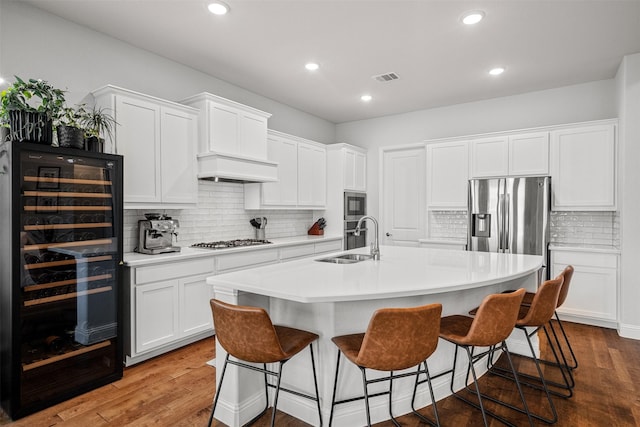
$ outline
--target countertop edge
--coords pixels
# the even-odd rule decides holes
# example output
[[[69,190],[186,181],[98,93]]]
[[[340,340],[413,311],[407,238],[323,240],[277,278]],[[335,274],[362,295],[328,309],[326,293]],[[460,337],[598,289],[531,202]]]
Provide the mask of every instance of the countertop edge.
[[[246,252],[306,244],[313,242],[318,242],[339,240],[344,237],[340,235],[328,235],[324,236],[306,235],[300,236],[268,239],[272,244],[244,247],[212,250],[198,248],[184,247],[182,251],[155,255],[142,254],[135,252],[128,252],[124,254],[124,266],[133,268],[159,264],[170,262],[177,262],[192,259],[207,257],[213,257],[233,253],[239,253]]]
[[[583,246],[560,244],[549,244],[549,251],[561,251],[580,252],[599,253],[620,254],[621,250],[617,248],[611,247],[605,247]]]

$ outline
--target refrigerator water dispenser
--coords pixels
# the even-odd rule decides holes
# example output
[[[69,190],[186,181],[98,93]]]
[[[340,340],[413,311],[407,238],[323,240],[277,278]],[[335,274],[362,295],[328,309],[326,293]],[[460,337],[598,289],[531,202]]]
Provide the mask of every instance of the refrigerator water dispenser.
[[[472,237],[491,237],[491,214],[485,213],[476,213],[472,215]]]

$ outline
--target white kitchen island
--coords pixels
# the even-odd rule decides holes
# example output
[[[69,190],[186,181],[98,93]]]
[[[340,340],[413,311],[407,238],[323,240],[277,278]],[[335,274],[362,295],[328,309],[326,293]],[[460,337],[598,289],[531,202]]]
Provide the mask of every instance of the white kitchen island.
[[[337,350],[330,339],[334,336],[365,331],[371,316],[376,309],[384,307],[407,307],[439,302],[443,305],[443,315],[462,314],[477,306],[486,295],[520,287],[536,291],[538,272],[544,263],[541,256],[503,254],[452,250],[382,246],[380,261],[369,260],[351,264],[336,264],[315,261],[328,255],[209,277],[206,282],[213,285],[216,299],[235,304],[260,306],[266,309],[275,323],[312,331],[321,336],[315,348],[321,403],[324,425],[328,424]],[[262,375],[229,365],[215,417],[230,426],[243,425],[264,407]],[[308,349],[284,365],[283,387],[312,391],[312,379]],[[277,408],[313,425],[318,425],[318,417],[314,402],[281,392]],[[354,397],[362,394],[361,374],[358,368],[349,363],[341,363],[338,398]],[[358,401],[338,406],[334,414],[334,426],[354,426],[366,424],[364,402]],[[438,348],[428,361],[432,375],[451,369],[454,346],[440,339]],[[394,415],[409,413],[413,379],[394,380]],[[389,418],[384,397],[371,399],[371,422],[378,422]],[[450,395],[449,384],[450,378],[448,374],[433,381],[437,400]],[[417,408],[430,404],[426,384],[418,390]],[[221,365],[226,353],[218,343],[215,354]],[[463,386],[464,369],[459,369],[460,377],[456,379],[456,389]],[[516,334],[510,348],[515,349],[524,341]],[[368,253],[368,248],[360,248],[347,253]],[[460,357],[460,368],[466,363],[465,357]]]

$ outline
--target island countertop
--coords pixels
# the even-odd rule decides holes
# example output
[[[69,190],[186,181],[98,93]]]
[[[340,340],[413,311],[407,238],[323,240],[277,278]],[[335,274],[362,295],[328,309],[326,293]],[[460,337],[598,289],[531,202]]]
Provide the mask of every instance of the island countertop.
[[[483,252],[381,246],[381,261],[368,260],[351,264],[336,264],[315,261],[332,255],[327,255],[208,277],[207,282],[215,287],[219,287],[304,303],[358,301],[432,294],[482,287],[529,275],[540,269],[543,263],[543,256],[520,255]],[[360,248],[346,252],[368,254],[368,248]]]

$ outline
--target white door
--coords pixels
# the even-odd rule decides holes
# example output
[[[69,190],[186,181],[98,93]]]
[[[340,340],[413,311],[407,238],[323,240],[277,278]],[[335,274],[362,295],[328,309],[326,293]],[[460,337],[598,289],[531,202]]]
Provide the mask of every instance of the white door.
[[[383,179],[381,203],[381,239],[384,244],[391,245],[405,245],[418,244],[418,239],[424,237],[425,226],[426,196],[426,150],[424,146],[407,148],[383,150]]]

